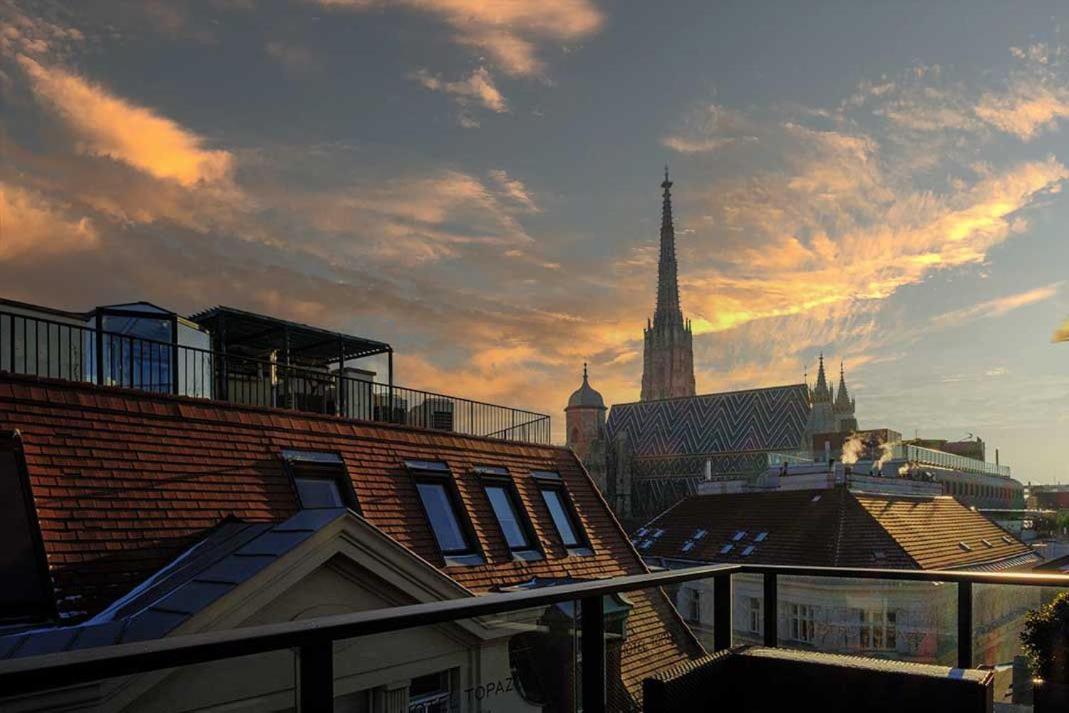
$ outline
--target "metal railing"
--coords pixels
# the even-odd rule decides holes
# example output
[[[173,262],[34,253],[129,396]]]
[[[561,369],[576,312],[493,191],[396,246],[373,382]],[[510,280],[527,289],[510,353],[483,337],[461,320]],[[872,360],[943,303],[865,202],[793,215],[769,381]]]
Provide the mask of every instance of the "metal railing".
[[[337,369],[267,360],[102,330],[71,322],[62,322],[0,310],[0,371],[197,398],[216,399],[244,405],[279,408],[418,427],[507,440],[549,444],[551,435],[549,415],[442,394],[355,378]]]
[[[301,713],[332,711],[334,698],[333,645],[338,641],[573,601],[581,602],[579,632],[582,661],[580,687],[583,712],[606,711],[606,680],[604,596],[713,578],[714,592],[714,651],[728,649],[732,643],[732,576],[739,574],[755,574],[763,576],[764,605],[763,636],[765,646],[779,646],[777,607],[779,577],[794,576],[947,583],[957,586],[957,664],[960,669],[973,667],[973,585],[982,584],[1069,588],[1068,575],[947,570],[909,570],[727,564],[702,566],[461,599],[457,599],[184,636],[16,659],[0,662],[0,691],[9,696],[30,694],[115,677],[289,649],[297,651],[296,687]]]

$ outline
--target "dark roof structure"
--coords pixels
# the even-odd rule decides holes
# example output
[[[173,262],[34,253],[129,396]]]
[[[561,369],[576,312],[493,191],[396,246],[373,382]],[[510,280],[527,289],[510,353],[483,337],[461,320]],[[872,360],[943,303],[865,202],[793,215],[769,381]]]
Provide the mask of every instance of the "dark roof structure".
[[[977,512],[946,496],[924,497],[860,493],[840,486],[820,490],[785,490],[688,497],[634,533],[633,542],[640,553],[649,558],[696,561],[842,567],[877,567],[915,569],[1005,569],[1032,566],[1039,559],[1032,549]]]
[[[583,380],[580,388],[573,392],[569,398],[566,411],[573,408],[595,408],[604,410],[605,408],[603,397],[599,392],[591,387],[589,383],[587,366],[584,362],[583,376]]]
[[[88,621],[104,612],[125,613],[146,602],[182,595],[189,598],[163,608],[184,612],[190,601],[212,596],[196,574],[208,551],[222,569],[245,548],[270,541],[266,557],[281,555],[280,540],[300,540],[318,525],[306,519],[281,454],[287,449],[336,453],[349,476],[363,521],[473,594],[485,593],[532,580],[606,578],[648,572],[588,475],[570,450],[406,427],[7,374],[0,374],[0,430],[18,430],[55,597],[55,607],[68,625]],[[637,697],[644,676],[669,664],[701,654],[701,649],[666,598],[657,591],[635,592],[622,657],[623,683]],[[446,465],[482,560],[480,564],[450,565],[440,550],[405,461],[439,462]],[[488,469],[511,480],[543,556],[532,560],[513,557],[479,478]],[[533,472],[557,472],[589,546],[583,555],[565,547]],[[163,629],[158,620],[151,619],[153,632]]]
[[[296,361],[302,363],[327,363],[339,360],[341,353],[347,359],[354,359],[391,352],[391,346],[386,343],[224,306],[217,306],[192,315],[188,319],[211,331],[214,350],[231,352],[237,350],[245,353],[262,354],[275,350],[288,353]]]
[[[230,592],[306,540],[325,525],[346,515],[347,510],[321,509],[303,511],[280,523],[247,523],[228,518],[165,566],[100,613],[79,625],[23,632],[0,638],[0,658],[29,656],[160,638],[168,634],[194,615]]]
[[[810,411],[808,388],[802,384],[614,405],[608,415],[606,427],[610,439],[625,433],[635,457],[756,451],[794,451],[806,446],[806,432]]]

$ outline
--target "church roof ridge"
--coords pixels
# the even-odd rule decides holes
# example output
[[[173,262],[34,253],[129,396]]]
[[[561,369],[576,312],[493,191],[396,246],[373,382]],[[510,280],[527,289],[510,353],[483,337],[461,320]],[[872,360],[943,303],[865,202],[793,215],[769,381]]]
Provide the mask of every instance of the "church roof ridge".
[[[612,407],[619,406],[625,406],[690,399],[697,399],[715,397],[720,397],[757,392],[772,391],[797,388],[808,388],[806,384],[802,382],[760,387],[753,387],[742,389],[707,393],[684,396],[669,397],[664,399],[646,400],[637,400],[629,402],[614,403]]]

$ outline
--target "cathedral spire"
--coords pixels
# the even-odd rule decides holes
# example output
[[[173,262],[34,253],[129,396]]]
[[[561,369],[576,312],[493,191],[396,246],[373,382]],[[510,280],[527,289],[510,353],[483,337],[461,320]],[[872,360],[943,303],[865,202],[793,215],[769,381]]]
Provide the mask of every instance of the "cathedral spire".
[[[824,365],[823,352],[819,357],[819,368],[816,383],[813,389],[813,400],[817,402],[827,401],[828,402],[832,401],[832,394],[827,382]]]
[[[849,396],[845,380],[845,372],[844,365],[841,361],[840,370],[840,379],[837,394],[835,400],[835,406],[837,410],[845,412],[853,412],[853,403]]]
[[[644,336],[644,359],[641,397],[643,401],[692,396],[695,392],[691,322],[684,320],[680,305],[674,230],[670,190],[673,185],[666,166],[662,185],[663,195],[660,237],[660,249],[656,306],[652,320],[648,320]]]
[[[654,322],[683,323],[679,298],[674,230],[670,189],[674,183],[669,179],[668,168],[666,164],[664,180],[661,185],[663,190],[662,217],[660,233],[660,252],[658,270],[658,288],[656,308]]]

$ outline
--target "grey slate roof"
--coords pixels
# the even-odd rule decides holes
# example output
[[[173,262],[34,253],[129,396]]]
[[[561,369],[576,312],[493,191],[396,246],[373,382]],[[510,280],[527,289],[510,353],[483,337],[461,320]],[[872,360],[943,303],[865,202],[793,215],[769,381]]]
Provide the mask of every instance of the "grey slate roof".
[[[96,616],[76,626],[37,629],[0,637],[0,659],[15,658],[159,638],[164,636],[295,548],[322,528],[346,514],[344,509],[303,510],[281,523],[247,523],[232,519],[224,520],[201,540]]]
[[[614,405],[610,408],[606,426],[609,438],[613,439],[620,434],[626,434],[633,453],[637,456],[658,456],[756,451],[793,451],[804,447],[810,411],[808,388],[803,384]]]

